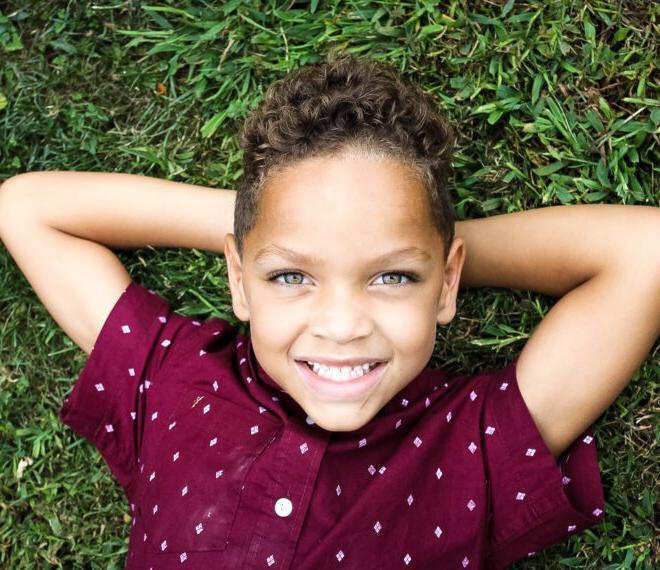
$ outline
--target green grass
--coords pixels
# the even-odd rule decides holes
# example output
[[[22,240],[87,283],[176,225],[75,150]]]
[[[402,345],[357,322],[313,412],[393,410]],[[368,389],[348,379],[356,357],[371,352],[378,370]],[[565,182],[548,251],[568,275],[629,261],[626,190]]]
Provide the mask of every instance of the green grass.
[[[333,47],[395,63],[405,75],[422,83],[457,127],[459,137],[453,182],[456,213],[462,219],[568,203],[658,204],[660,110],[657,67],[658,8],[648,1],[540,2],[337,1],[249,2],[171,1],[142,5],[136,1],[60,2],[49,0],[8,0],[0,11],[0,181],[22,171],[56,169],[132,172],[227,188],[233,187],[241,171],[236,132],[245,113],[258,102],[268,83],[296,66],[321,59]],[[4,248],[0,252],[0,568],[122,568],[130,520],[124,497],[96,451],[57,420],[57,413],[86,357],[58,328]],[[657,345],[627,389],[595,425],[606,499],[605,523],[519,564],[515,568],[653,568],[660,562],[656,505],[658,498],[658,376]],[[520,352],[528,335],[555,300],[528,292],[490,289],[462,291],[457,319],[439,333],[432,364],[467,373],[504,364]],[[208,252],[147,248],[119,253],[134,279],[157,290],[185,314],[231,315],[224,259]],[[34,462],[17,478],[18,463],[27,457]]]

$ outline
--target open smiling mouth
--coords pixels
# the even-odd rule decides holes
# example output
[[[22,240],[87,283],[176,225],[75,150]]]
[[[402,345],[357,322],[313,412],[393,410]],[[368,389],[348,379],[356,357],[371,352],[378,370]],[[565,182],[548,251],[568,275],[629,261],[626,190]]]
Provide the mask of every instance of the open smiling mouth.
[[[376,362],[349,367],[329,367],[321,364],[308,361],[297,361],[304,364],[318,376],[328,380],[344,382],[363,377],[373,371],[385,362]]]
[[[351,369],[339,374],[339,370],[317,365],[311,366],[308,362],[296,360],[296,367],[305,384],[319,396],[325,399],[349,399],[362,397],[380,383],[388,362],[377,362],[372,365],[367,365],[355,367],[348,367]]]

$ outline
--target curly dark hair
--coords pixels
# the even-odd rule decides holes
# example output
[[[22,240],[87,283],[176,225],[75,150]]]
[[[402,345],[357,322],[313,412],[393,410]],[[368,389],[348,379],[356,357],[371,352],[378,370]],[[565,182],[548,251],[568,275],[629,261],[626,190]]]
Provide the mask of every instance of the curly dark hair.
[[[240,133],[240,143],[243,150],[243,173],[238,183],[234,217],[234,231],[237,250],[242,260],[244,239],[256,224],[259,203],[266,177],[298,161],[317,156],[336,156],[347,150],[360,149],[370,154],[396,159],[409,167],[428,192],[432,221],[443,241],[445,262],[454,236],[454,210],[447,185],[454,142],[453,131],[447,120],[438,110],[432,97],[415,84],[405,81],[394,67],[373,60],[340,53],[331,53],[326,61],[297,68],[270,85],[261,103],[245,120]]]

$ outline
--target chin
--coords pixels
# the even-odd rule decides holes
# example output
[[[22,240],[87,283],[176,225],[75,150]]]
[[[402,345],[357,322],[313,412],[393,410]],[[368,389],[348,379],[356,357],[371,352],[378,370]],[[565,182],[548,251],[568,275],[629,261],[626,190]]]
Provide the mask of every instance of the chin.
[[[327,417],[329,418],[320,418],[316,420],[316,424],[327,431],[336,432],[350,432],[359,429],[365,425],[371,418],[358,417],[358,418],[353,417],[345,418]]]

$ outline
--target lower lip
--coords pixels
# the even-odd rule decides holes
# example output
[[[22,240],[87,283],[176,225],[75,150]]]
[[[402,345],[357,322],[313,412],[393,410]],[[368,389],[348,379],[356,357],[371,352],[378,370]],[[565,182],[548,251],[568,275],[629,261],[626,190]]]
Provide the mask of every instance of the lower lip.
[[[316,394],[322,398],[330,400],[344,400],[357,399],[362,397],[375,387],[381,380],[387,364],[382,363],[372,370],[360,377],[349,380],[341,381],[335,381],[324,378],[316,374],[304,363],[295,360],[295,363],[303,380]]]

